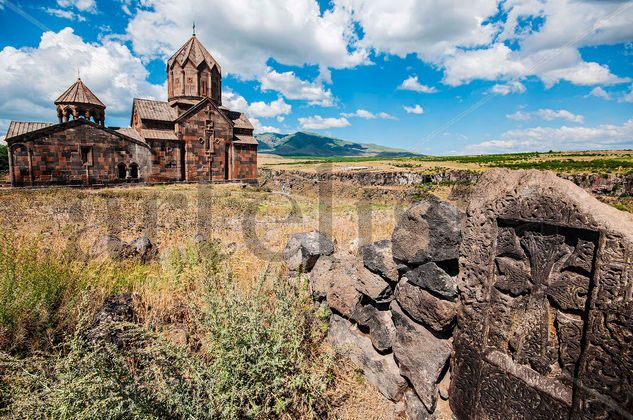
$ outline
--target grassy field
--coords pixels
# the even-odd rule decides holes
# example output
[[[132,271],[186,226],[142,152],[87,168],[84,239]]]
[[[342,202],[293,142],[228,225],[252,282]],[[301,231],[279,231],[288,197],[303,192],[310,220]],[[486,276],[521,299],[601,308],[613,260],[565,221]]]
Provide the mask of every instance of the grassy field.
[[[454,170],[458,169],[482,171],[494,168],[531,169],[551,170],[560,173],[568,174],[583,173],[633,173],[633,151],[598,151],[594,152],[568,152],[526,153],[462,156],[429,156],[409,158],[343,157],[330,158],[286,157],[282,158],[274,155],[260,155],[260,165],[280,169],[292,169],[300,165],[303,169],[319,171],[319,167],[339,169],[351,169],[361,167],[367,170],[409,170],[423,172],[431,172],[441,170]]]
[[[359,212],[354,200],[338,199],[330,212],[311,197],[288,197],[248,187],[185,185],[82,190],[68,189],[0,190],[0,418],[100,418],[106,411],[113,418],[255,418],[270,417],[293,418],[383,418],[389,416],[387,402],[348,364],[335,358],[323,341],[326,328],[324,314],[313,307],[304,280],[287,283],[277,256],[291,234],[331,225],[338,248],[347,249],[362,229],[368,241],[389,238],[399,211],[393,204],[377,204]],[[93,316],[109,295],[131,292],[136,297],[137,324],[119,326],[124,341],[130,343],[121,348],[88,340]],[[114,261],[91,258],[90,248],[97,236],[112,233],[127,241],[146,234],[158,247],[158,256],[148,264],[135,260]],[[322,214],[330,214],[331,222],[318,223]],[[208,239],[202,243],[194,239],[199,233]]]

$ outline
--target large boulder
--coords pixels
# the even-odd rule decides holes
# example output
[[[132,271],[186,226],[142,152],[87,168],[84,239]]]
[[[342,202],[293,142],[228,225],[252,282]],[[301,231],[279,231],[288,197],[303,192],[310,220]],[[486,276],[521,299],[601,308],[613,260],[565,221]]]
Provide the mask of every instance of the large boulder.
[[[454,303],[437,298],[427,291],[417,286],[412,284],[405,278],[400,282],[396,288],[395,297],[401,308],[415,320],[429,327],[436,332],[445,332],[452,328],[456,315],[456,308]]]
[[[405,274],[410,283],[430,291],[447,299],[454,300],[457,296],[458,292],[456,279],[449,275],[434,262],[430,262],[412,269]]]
[[[305,233],[297,233],[291,236],[282,253],[282,257],[289,268],[293,271],[300,271],[304,273],[310,272],[321,255],[330,255],[334,253],[334,246],[332,242],[321,233],[316,231]]]
[[[381,240],[360,248],[360,253],[362,256],[365,267],[375,273],[392,282],[398,282],[398,271],[396,265],[393,260],[392,249],[392,245],[390,240]]]
[[[395,335],[395,327],[391,317],[391,312],[388,310],[381,310],[370,304],[358,304],[352,314],[352,319],[360,325],[368,328],[371,341],[375,348],[382,352],[388,351],[392,346]]]
[[[362,369],[369,382],[375,386],[385,397],[393,401],[399,401],[407,387],[407,381],[402,377],[392,354],[382,355],[375,350],[370,339],[359,331],[352,323],[337,315],[332,315],[330,329],[328,335],[329,340],[337,352],[348,355],[353,362]]]
[[[429,331],[409,318],[394,300],[391,305],[392,316],[396,330],[396,336],[393,347],[394,356],[398,361],[402,375],[408,378],[420,399],[429,412],[434,412],[438,396],[438,390],[437,386],[442,372],[446,366],[452,351],[452,347],[448,341],[436,337]]]
[[[464,214],[454,206],[449,203],[434,198],[430,198],[415,205],[406,211],[400,219],[392,235],[392,248],[393,256],[396,261],[411,265],[417,265],[432,261],[442,261],[458,259],[459,254],[459,247],[461,240],[461,228],[464,218]]]

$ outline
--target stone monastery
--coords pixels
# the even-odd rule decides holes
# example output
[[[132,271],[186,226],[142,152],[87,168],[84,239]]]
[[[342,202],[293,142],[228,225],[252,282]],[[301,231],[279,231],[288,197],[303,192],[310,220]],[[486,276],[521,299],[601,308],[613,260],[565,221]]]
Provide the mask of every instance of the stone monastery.
[[[130,128],[110,128],[105,125],[106,107],[88,87],[79,79],[56,100],[58,124],[11,121],[6,139],[9,149],[11,182],[13,186],[60,185],[104,185],[129,182],[202,182],[236,180],[255,182],[257,175],[257,142],[253,136],[253,126],[243,113],[232,111],[222,105],[221,87],[222,83],[221,67],[194,34],[167,62],[168,102],[134,98]]]

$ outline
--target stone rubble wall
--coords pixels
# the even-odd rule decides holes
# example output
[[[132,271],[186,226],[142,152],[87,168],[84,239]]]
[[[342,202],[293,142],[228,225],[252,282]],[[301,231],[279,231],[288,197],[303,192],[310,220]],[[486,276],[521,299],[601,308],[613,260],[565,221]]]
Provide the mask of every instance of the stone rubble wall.
[[[328,181],[346,183],[362,187],[393,187],[414,186],[422,184],[438,184],[442,183],[475,184],[483,173],[466,170],[454,170],[425,174],[417,172],[399,171],[361,171],[329,172],[323,173],[300,171],[277,170],[268,168],[259,168],[259,175],[260,184],[264,183],[274,190],[283,191],[291,193],[304,188],[306,183],[320,183]],[[571,175],[559,174],[561,178],[568,180],[595,195],[618,195],[633,194],[633,174],[581,174]]]
[[[390,238],[360,248],[357,256],[336,248],[319,232],[294,235],[283,254],[293,273],[308,276],[314,301],[332,310],[329,339],[336,350],[349,356],[375,387],[409,419],[608,418],[633,418],[633,217],[597,201],[583,189],[548,172],[495,170],[484,175],[475,188],[466,214],[450,204],[431,197],[405,211]]]

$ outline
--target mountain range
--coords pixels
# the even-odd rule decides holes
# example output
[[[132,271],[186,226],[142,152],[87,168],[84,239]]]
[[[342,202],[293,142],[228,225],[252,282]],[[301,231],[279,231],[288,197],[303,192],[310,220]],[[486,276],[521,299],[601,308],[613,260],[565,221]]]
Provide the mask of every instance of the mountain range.
[[[322,157],[345,156],[397,157],[404,156],[410,156],[415,154],[402,149],[392,148],[374,144],[352,142],[333,137],[324,136],[315,133],[303,132],[297,132],[293,134],[265,133],[259,133],[254,136],[259,142],[258,152],[269,153],[284,156],[315,156]]]

